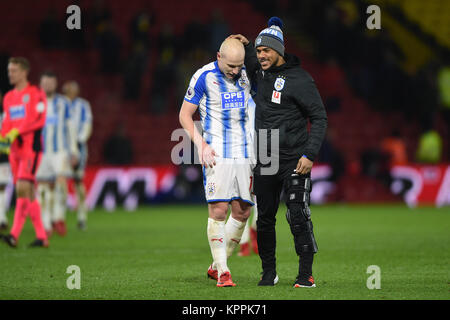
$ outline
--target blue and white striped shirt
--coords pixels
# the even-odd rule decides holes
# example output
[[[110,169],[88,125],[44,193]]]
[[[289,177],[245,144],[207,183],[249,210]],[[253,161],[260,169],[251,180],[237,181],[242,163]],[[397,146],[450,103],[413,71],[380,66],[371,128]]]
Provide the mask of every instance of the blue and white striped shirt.
[[[236,80],[230,80],[220,71],[217,61],[208,64],[199,69],[192,77],[186,94],[184,99],[188,102],[199,106],[199,110],[203,129],[203,137],[208,144],[213,148],[218,156],[224,158],[254,158],[254,154],[252,137],[253,125],[249,119],[249,111],[248,104],[251,97],[250,93],[251,87],[244,67],[241,71],[240,77]]]
[[[44,144],[44,153],[70,152],[74,152],[74,148],[71,142],[71,131],[72,133],[71,122],[70,101],[62,95],[58,94],[54,94],[52,97],[47,99],[47,105],[46,122],[42,132]]]

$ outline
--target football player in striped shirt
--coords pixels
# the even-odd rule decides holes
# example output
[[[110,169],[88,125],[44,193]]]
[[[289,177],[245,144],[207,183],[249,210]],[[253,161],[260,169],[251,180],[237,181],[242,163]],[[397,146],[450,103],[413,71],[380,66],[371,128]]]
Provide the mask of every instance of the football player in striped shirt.
[[[217,287],[228,287],[235,286],[227,262],[234,249],[239,243],[247,220],[254,202],[252,192],[253,169],[255,161],[251,132],[253,128],[249,120],[248,107],[251,86],[244,65],[244,58],[245,54],[243,45],[234,39],[228,39],[223,42],[217,55],[217,60],[202,67],[192,77],[179,114],[180,122],[196,146],[203,169],[205,194],[208,205],[209,215],[207,229],[207,235],[213,259],[213,263],[209,268],[207,273],[210,278],[217,279]],[[199,110],[203,132],[202,136],[194,125],[193,114]],[[228,210],[231,205],[231,214],[226,222]]]
[[[68,81],[63,85],[62,92],[71,102],[71,108],[72,120],[75,131],[75,133],[72,137],[77,145],[80,155],[79,161],[72,169],[72,177],[75,184],[75,189],[77,200],[77,212],[78,228],[81,230],[85,230],[87,221],[88,210],[85,201],[86,193],[83,179],[88,157],[88,141],[91,136],[93,120],[90,103],[79,96],[80,90],[78,83],[74,81]]]

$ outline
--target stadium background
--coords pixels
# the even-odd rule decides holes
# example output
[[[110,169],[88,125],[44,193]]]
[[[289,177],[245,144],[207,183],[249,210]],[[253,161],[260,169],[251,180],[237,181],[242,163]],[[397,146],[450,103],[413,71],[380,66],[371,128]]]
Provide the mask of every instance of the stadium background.
[[[94,116],[94,132],[89,142],[89,168],[86,183],[98,185],[97,174],[103,167],[140,168],[147,179],[136,179],[125,170],[106,173],[98,198],[91,195],[90,206],[101,204],[114,208],[117,203],[133,208],[135,203],[174,202],[202,202],[203,193],[199,166],[184,165],[176,167],[171,160],[171,150],[179,141],[171,141],[171,132],[180,127],[177,113],[190,77],[197,68],[213,59],[222,39],[230,33],[241,33],[253,40],[266,23],[269,16],[277,15],[283,18],[287,50],[301,57],[303,67],[314,77],[329,115],[329,132],[317,164],[326,165],[324,170],[312,173],[317,182],[315,202],[407,202],[410,206],[423,203],[442,205],[450,201],[439,193],[450,193],[449,148],[449,61],[449,1],[384,0],[370,1],[245,1],[241,0],[205,2],[201,1],[60,1],[46,0],[40,1],[1,1],[0,10],[5,13],[0,22],[3,34],[0,46],[1,60],[1,92],[9,90],[6,71],[8,56],[23,55],[30,59],[32,67],[31,81],[37,83],[40,72],[51,70],[57,73],[60,84],[69,79],[78,80],[82,89],[81,95],[91,102]],[[441,136],[442,154],[436,159],[418,161],[416,154],[421,134],[431,127]],[[383,152],[382,144],[394,131],[405,146],[407,160],[396,163],[409,166],[392,175],[392,164]],[[81,9],[82,30],[67,30],[66,25],[66,7],[76,3]],[[381,30],[368,30],[366,7],[375,3],[381,7]]]
[[[449,52],[450,2],[442,0],[300,1],[174,1],[94,1],[18,0],[0,2],[0,86],[2,93],[9,89],[6,68],[8,56],[25,56],[31,60],[31,82],[37,83],[40,72],[50,69],[57,73],[60,84],[72,78],[80,83],[83,96],[91,102],[94,118],[93,135],[89,142],[90,156],[86,179],[89,189],[88,202],[92,208],[86,233],[77,230],[75,213],[67,214],[68,235],[62,238],[52,235],[50,248],[42,252],[23,248],[35,237],[30,222],[26,224],[17,250],[0,246],[0,299],[278,299],[448,299],[449,227],[448,205],[450,192],[449,149]],[[178,166],[171,163],[171,151],[178,141],[171,141],[171,133],[179,128],[178,111],[190,77],[197,68],[213,59],[219,43],[229,33],[243,33],[253,40],[274,14],[284,19],[287,51],[299,55],[304,67],[315,79],[328,112],[329,134],[314,169],[313,216],[319,247],[314,269],[318,291],[292,291],[291,286],[296,274],[297,262],[288,225],[284,218],[285,206],[281,205],[277,223],[277,266],[281,281],[277,287],[255,290],[260,270],[260,260],[255,254],[245,258],[231,257],[229,265],[238,284],[234,291],[220,291],[204,276],[211,257],[205,235],[206,208],[199,168],[188,164]],[[441,156],[417,161],[416,154],[423,129],[431,126],[439,133],[442,145]],[[407,159],[392,168],[380,145],[395,129],[406,148]],[[69,31],[66,27],[66,8],[72,4],[80,5],[82,29]],[[82,269],[82,290],[68,290],[66,268],[74,263]],[[382,273],[382,290],[368,290],[366,268],[374,264],[380,266]],[[366,7],[377,3],[381,9],[381,30],[368,30]],[[179,304],[171,304],[170,311],[180,314]],[[432,149],[424,155],[431,156],[437,151]],[[311,308],[316,316],[320,308]]]

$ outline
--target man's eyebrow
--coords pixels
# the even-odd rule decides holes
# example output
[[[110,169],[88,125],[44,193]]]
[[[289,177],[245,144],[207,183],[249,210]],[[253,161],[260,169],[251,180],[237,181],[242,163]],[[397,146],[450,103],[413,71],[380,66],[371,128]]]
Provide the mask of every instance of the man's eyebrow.
[[[230,64],[227,65],[230,67],[239,67],[244,65],[242,64],[236,65]]]

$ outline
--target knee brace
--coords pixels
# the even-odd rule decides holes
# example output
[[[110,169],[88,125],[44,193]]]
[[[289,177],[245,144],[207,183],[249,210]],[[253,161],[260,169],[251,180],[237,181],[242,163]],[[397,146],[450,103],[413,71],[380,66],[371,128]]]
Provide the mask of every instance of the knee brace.
[[[288,209],[286,213],[286,217],[293,235],[297,254],[304,252],[311,252],[316,253],[318,250],[313,231],[313,227],[311,219],[311,214],[309,206],[310,200],[311,182],[310,178],[296,174],[292,174],[285,182],[286,203]]]

